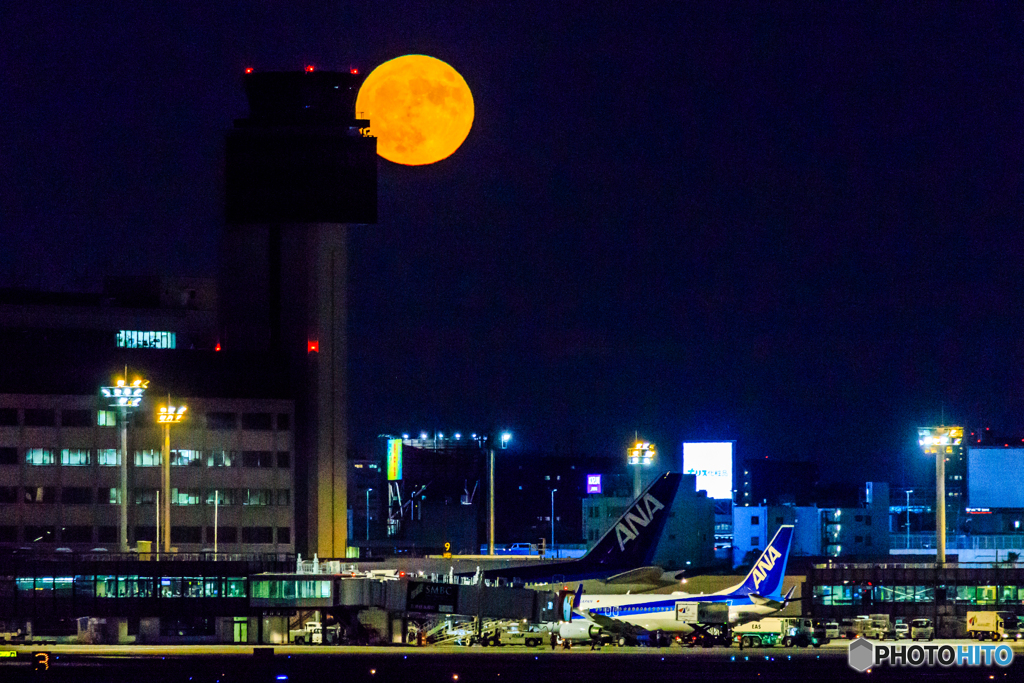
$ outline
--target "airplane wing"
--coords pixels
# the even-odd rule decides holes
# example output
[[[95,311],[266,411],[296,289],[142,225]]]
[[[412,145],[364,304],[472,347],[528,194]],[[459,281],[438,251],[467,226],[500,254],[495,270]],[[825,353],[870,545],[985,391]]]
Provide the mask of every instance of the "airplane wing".
[[[626,635],[631,637],[635,637],[647,631],[640,627],[608,616],[603,614],[596,613],[590,610],[583,611],[578,610],[574,611],[577,615],[593,622],[599,626],[604,630],[617,635]]]
[[[649,584],[659,586],[665,583],[662,579],[664,572],[662,568],[655,566],[649,566],[647,567],[642,567],[617,574],[606,579],[603,583],[608,584]]]

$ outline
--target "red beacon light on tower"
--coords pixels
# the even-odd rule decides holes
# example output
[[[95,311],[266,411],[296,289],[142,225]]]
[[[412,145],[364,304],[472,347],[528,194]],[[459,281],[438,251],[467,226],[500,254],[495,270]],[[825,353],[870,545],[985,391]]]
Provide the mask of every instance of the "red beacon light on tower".
[[[245,74],[252,74],[254,71],[255,70],[251,67],[246,67],[244,71]]]
[[[355,75],[357,75],[359,72],[357,68],[351,68],[350,70],[350,74]]]
[[[306,73],[310,73],[314,72],[315,69],[314,65],[307,65],[305,68]]]

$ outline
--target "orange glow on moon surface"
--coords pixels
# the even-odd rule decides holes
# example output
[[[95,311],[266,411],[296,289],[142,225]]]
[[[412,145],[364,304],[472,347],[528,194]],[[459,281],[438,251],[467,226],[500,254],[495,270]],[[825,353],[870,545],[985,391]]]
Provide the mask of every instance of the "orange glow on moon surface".
[[[466,139],[472,126],[474,115],[474,104],[472,94],[465,80],[456,70],[443,61],[424,55],[406,55],[382,63],[367,76],[360,89],[356,103],[356,116],[370,120],[370,134],[376,136],[378,154],[391,162],[407,165],[423,165],[435,163],[452,155]]]

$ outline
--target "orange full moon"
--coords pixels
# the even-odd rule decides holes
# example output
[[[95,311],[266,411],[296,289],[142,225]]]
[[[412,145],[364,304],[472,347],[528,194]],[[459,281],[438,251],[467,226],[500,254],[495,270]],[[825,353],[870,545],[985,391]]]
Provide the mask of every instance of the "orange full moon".
[[[378,154],[392,162],[407,165],[427,165],[447,158],[459,148],[469,134],[474,117],[474,104],[472,94],[465,80],[456,70],[443,61],[424,55],[406,55],[382,63],[367,76],[358,93],[356,104],[357,117],[370,120],[370,134],[376,136]]]

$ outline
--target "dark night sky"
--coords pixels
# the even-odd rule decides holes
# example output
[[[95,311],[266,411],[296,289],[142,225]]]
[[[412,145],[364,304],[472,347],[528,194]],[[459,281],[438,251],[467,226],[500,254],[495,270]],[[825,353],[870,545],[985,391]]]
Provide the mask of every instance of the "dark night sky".
[[[683,439],[736,439],[741,455],[821,459],[822,473],[859,480],[923,478],[929,466],[913,453],[916,426],[941,420],[1024,432],[1024,325],[1022,321],[1022,22],[1010,4],[961,3],[825,3],[807,13],[744,3],[600,3],[578,12],[550,3],[257,2],[191,3],[49,3],[12,0],[0,8],[0,286],[75,288],[109,272],[214,275],[220,222],[222,132],[247,111],[239,80],[242,69],[359,68],[365,73],[384,60],[416,51],[444,59],[462,73],[475,94],[476,119],[468,140],[454,156],[431,167],[407,168],[380,161],[380,223],[354,232],[351,243],[352,432],[362,447],[383,431],[509,426],[521,448],[619,452],[636,430],[673,455]]]

